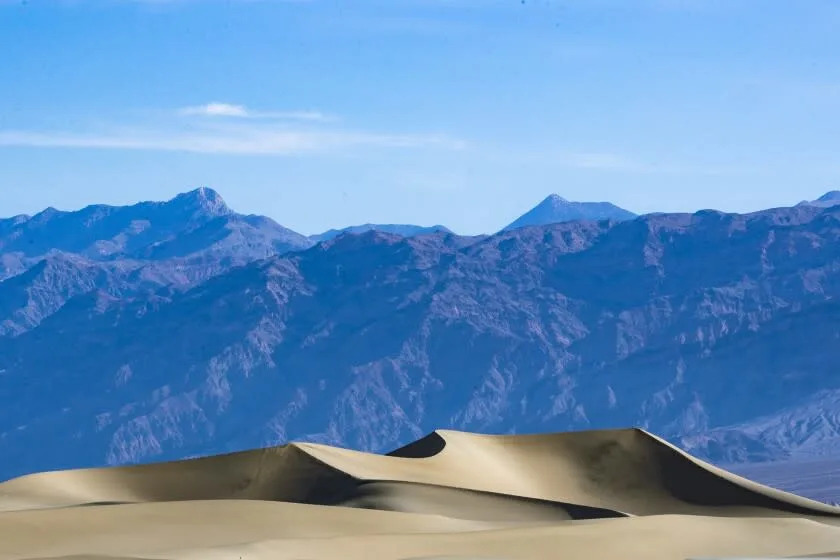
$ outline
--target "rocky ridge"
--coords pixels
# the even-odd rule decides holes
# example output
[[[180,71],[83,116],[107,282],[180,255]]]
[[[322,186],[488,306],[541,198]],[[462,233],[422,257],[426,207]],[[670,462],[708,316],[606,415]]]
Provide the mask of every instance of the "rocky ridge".
[[[294,439],[385,451],[441,427],[500,433],[638,426],[662,435],[692,452],[720,462],[754,461],[831,454],[838,449],[837,389],[840,359],[840,207],[797,206],[742,215],[705,211],[694,214],[657,214],[629,220],[579,221],[517,229],[482,238],[466,238],[447,233],[407,237],[370,230],[282,253],[272,232],[283,232],[254,217],[241,217],[213,204],[216,213],[186,232],[144,245],[120,236],[120,249],[98,257],[90,252],[51,254],[0,284],[0,309],[5,319],[0,345],[0,445],[5,461],[0,478],[42,469],[169,459],[269,445]],[[183,240],[216,219],[224,220],[223,235]],[[38,253],[13,245],[22,261]],[[161,244],[183,249],[159,252]],[[48,438],[52,445],[31,445]]]

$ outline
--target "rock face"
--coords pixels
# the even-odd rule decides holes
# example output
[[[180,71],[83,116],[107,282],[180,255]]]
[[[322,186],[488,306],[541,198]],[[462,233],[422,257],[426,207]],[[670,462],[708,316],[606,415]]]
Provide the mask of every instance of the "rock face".
[[[147,202],[125,207],[96,205],[72,213],[48,209],[32,217],[22,216],[0,221],[0,335],[16,335],[38,325],[46,317],[63,306],[72,297],[97,291],[117,299],[149,294],[159,290],[185,290],[223,271],[274,255],[310,247],[314,244],[305,237],[285,228],[265,217],[240,215],[232,211],[214,190],[201,188],[164,202]]]
[[[635,214],[607,202],[577,202],[569,201],[556,194],[552,194],[531,210],[523,215],[504,229],[510,230],[524,227],[546,225],[575,221],[589,220],[593,221],[604,220],[622,221],[636,218]]]
[[[202,223],[225,220],[213,242],[191,230],[145,246],[120,236],[120,257],[96,257],[83,249],[96,244],[76,242],[79,253],[52,253],[0,284],[0,309],[9,324],[0,339],[0,478],[37,470],[170,459],[248,448],[298,439],[379,451],[392,449],[436,428],[503,433],[638,426],[660,434],[700,456],[727,463],[829,454],[840,449],[840,207],[800,206],[741,215],[712,212],[649,215],[629,221],[581,221],[511,230],[485,238],[465,238],[443,233],[408,238],[376,231],[338,237],[304,250],[281,254],[265,221],[223,213]],[[21,263],[32,255],[15,245]]]

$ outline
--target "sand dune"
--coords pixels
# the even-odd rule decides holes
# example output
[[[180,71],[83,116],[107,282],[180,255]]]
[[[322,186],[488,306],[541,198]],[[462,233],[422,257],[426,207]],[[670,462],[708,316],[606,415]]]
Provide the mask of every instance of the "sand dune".
[[[756,484],[695,459],[656,437],[637,429],[524,436],[485,436],[442,430],[384,456],[312,444],[299,444],[171,463],[33,474],[0,484],[0,560],[44,558],[222,559],[327,558],[650,558],[675,559],[716,556],[819,556],[840,550],[840,509]]]

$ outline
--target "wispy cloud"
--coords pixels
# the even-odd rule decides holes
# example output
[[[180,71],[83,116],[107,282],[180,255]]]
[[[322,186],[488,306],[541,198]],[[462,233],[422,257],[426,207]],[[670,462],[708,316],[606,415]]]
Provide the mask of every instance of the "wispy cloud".
[[[203,105],[186,107],[179,110],[180,115],[191,116],[195,115],[206,116],[237,117],[245,117],[249,116],[248,110],[242,105],[237,105],[225,103],[213,102]]]
[[[285,156],[323,152],[333,153],[358,149],[380,149],[423,148],[449,150],[460,150],[466,146],[465,142],[445,134],[423,133],[397,133],[352,129],[335,124],[337,120],[316,111],[257,111],[240,104],[213,102],[159,113],[157,122],[114,124],[104,127],[67,130],[0,129],[0,146],[13,147],[136,150],[203,153],[210,154],[270,155]]]
[[[183,116],[217,117],[262,119],[277,119],[311,121],[317,121],[321,122],[335,120],[335,118],[318,111],[258,111],[250,109],[243,105],[218,102],[212,102],[206,104],[181,108],[178,113]]]
[[[0,146],[14,147],[143,150],[202,153],[209,154],[269,155],[286,156],[323,152],[333,152],[357,148],[430,148],[450,150],[458,150],[465,146],[464,142],[444,135],[424,134],[389,134],[343,130],[321,131],[282,129],[263,127],[237,126],[194,130],[170,130],[126,129],[95,132],[0,130]]]

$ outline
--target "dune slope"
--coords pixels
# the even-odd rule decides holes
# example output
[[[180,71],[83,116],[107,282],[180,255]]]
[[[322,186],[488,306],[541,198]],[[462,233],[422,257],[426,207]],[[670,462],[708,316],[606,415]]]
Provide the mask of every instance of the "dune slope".
[[[433,558],[684,558],[692,556],[767,556],[824,555],[840,549],[840,509],[763,486],[697,460],[664,441],[639,429],[522,436],[487,436],[441,430],[384,456],[312,444],[300,444],[169,463],[34,474],[0,484],[0,560],[43,558]]]

